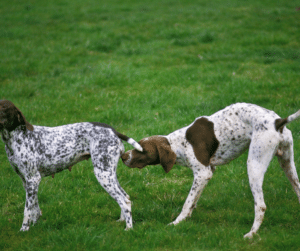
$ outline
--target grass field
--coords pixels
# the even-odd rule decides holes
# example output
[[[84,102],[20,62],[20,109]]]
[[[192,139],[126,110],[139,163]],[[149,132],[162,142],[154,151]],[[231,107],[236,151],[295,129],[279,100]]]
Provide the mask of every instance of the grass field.
[[[112,0],[108,1],[90,0],[54,0],[50,1],[32,0],[1,0],[0,8],[0,99],[9,99],[19,107],[29,122],[35,125],[54,126],[84,121],[97,121],[110,124],[119,131],[137,140],[150,135],[167,134],[190,123],[198,116],[211,114],[235,102],[251,102],[272,110],[284,117],[300,109],[300,1],[240,0],[187,0],[183,1],[157,0]],[[9,165],[2,141],[0,147],[0,250],[214,250],[300,250],[300,206],[290,184],[274,158],[264,180],[264,191],[267,208],[264,221],[257,236],[251,240],[244,240],[242,236],[250,230],[254,216],[253,198],[249,187],[246,166],[247,153],[226,166],[218,167],[213,178],[205,189],[191,218],[175,227],[167,225],[179,214],[192,183],[192,171],[176,165],[170,173],[165,174],[161,166],[150,166],[142,170],[130,169],[119,161],[118,176],[121,185],[131,197],[134,223],[134,230],[124,232],[125,224],[116,222],[120,213],[118,205],[98,183],[94,175],[91,161],[78,163],[71,172],[65,171],[42,180],[39,191],[39,201],[43,214],[38,224],[31,227],[29,232],[18,232],[22,224],[25,194],[21,181]],[[296,165],[300,168],[300,122],[296,121],[287,127],[293,132]],[[131,149],[131,145],[125,144],[125,149]]]

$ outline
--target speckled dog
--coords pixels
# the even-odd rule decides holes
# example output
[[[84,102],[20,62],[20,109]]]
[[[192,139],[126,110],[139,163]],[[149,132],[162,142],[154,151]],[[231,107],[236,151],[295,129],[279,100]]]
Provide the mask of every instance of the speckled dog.
[[[280,164],[291,183],[297,195],[300,203],[300,186],[294,162],[293,145],[293,140],[291,132],[284,126],[288,123],[300,117],[300,110],[296,113],[284,119],[282,119],[274,112],[252,104],[238,103],[230,106],[210,116],[203,116],[198,118],[190,125],[174,132],[166,136],[154,136],[143,139],[139,142],[144,151],[140,152],[133,150],[127,152],[120,157],[127,166],[142,168],[148,165],[152,165],[161,164],[166,172],[170,171],[175,163],[181,164],[187,166],[193,170],[194,178],[193,184],[188,196],[183,207],[182,211],[175,221],[171,223],[175,225],[190,216],[204,188],[212,176],[216,166],[225,164],[238,157],[247,149],[249,149],[247,167],[249,180],[255,204],[255,217],[253,225],[249,233],[244,236],[250,238],[257,232],[262,222],[266,208],[262,188],[264,175],[273,156],[277,155]]]
[[[36,223],[41,215],[41,211],[38,202],[38,187],[42,177],[52,175],[54,178],[54,174],[68,168],[71,171],[72,166],[81,161],[91,158],[94,168],[94,172],[98,181],[102,186],[117,202],[121,208],[121,221],[126,221],[126,229],[132,228],[131,202],[129,197],[119,184],[116,174],[117,164],[121,154],[124,153],[124,147],[121,140],[125,140],[139,151],[143,150],[141,146],[133,139],[119,133],[109,126],[105,124],[97,123],[80,123],[54,127],[34,126],[28,123],[22,113],[12,102],[5,100],[0,100],[0,132],[5,145],[7,156],[11,165],[22,180],[26,193],[26,199],[23,224],[20,230],[25,231],[29,230],[30,222]]]

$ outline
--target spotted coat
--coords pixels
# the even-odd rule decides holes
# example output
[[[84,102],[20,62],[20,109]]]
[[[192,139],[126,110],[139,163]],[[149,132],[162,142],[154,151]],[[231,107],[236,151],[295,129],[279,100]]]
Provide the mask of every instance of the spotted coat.
[[[119,184],[116,174],[117,164],[122,153],[124,153],[124,147],[120,139],[125,140],[141,151],[142,149],[140,145],[132,139],[115,131],[113,128],[105,124],[97,123],[79,123],[66,125],[55,127],[33,126],[27,122],[20,110],[11,102],[5,100],[0,100],[0,133],[5,144],[5,148],[8,159],[13,168],[22,180],[26,193],[26,198],[23,223],[20,231],[25,231],[29,229],[31,223],[36,223],[41,215],[37,197],[38,187],[42,177],[49,176],[67,169],[71,170],[72,166],[81,161],[91,158],[94,168],[94,172],[98,181],[102,186],[117,202],[121,208],[121,216],[120,220],[126,221],[126,229],[132,228],[131,202],[129,197]]]
[[[154,136],[143,139],[139,142],[145,151],[139,152],[135,150],[130,150],[121,156],[122,160],[127,166],[142,168],[148,165],[161,164],[166,172],[170,171],[175,163],[186,166],[192,169],[194,176],[193,184],[180,214],[172,224],[177,224],[191,215],[204,188],[213,175],[216,166],[227,164],[242,154],[247,149],[249,149],[247,167],[250,185],[255,204],[255,217],[253,225],[249,233],[244,236],[250,238],[257,232],[263,220],[264,214],[266,207],[264,200],[262,188],[264,175],[273,156],[277,155],[280,164],[291,183],[297,195],[300,203],[300,185],[294,162],[293,145],[293,140],[291,132],[284,126],[288,123],[300,117],[300,110],[296,113],[284,119],[282,119],[274,112],[253,104],[239,103],[229,106],[209,116],[203,116],[198,118],[190,125],[175,131],[165,136]]]

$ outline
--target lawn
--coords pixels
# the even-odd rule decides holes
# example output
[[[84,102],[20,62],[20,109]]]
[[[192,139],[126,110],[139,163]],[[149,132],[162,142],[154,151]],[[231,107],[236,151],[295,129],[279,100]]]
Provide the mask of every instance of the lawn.
[[[32,125],[54,126],[85,121],[108,123],[119,131],[137,140],[152,135],[164,135],[189,124],[197,117],[211,114],[235,102],[250,102],[272,110],[284,118],[300,109],[300,1],[241,0],[187,1],[169,0],[122,0],[88,0],[84,1],[56,0],[49,1],[35,0],[1,0],[0,5],[0,99],[9,99],[17,105]],[[128,168],[120,161],[118,167],[118,178],[121,185],[131,197],[134,226],[133,230],[125,231],[125,224],[116,222],[120,214],[120,209],[115,201],[104,191],[95,178],[91,161],[78,163],[73,169],[42,180],[39,191],[39,202],[43,215],[37,225],[31,227],[28,232],[19,232],[23,218],[25,194],[21,181],[10,166],[5,153],[4,144],[0,141],[0,161],[1,165],[0,186],[0,250],[215,250],[300,250],[300,206],[296,196],[276,159],[271,162],[264,181],[264,192],[267,209],[264,221],[257,235],[251,240],[244,240],[242,236],[250,230],[254,217],[253,198],[249,187],[246,167],[247,153],[225,166],[219,167],[203,193],[191,218],[176,226],[167,225],[179,215],[194,178],[190,169],[177,165],[166,175],[161,166],[150,166],[141,170]],[[296,167],[300,168],[300,122],[296,121],[287,126],[293,132]],[[126,150],[132,149],[131,145],[124,143]]]

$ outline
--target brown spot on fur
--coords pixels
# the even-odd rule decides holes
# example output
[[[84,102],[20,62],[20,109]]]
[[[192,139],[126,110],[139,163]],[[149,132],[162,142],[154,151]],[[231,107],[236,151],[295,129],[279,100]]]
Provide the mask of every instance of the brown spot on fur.
[[[283,119],[276,119],[275,122],[275,128],[277,132],[279,129],[282,134],[283,130],[283,126],[288,123],[288,122],[287,118]]]
[[[219,145],[219,142],[216,137],[214,133],[214,124],[207,119],[205,118],[201,118],[196,120],[194,124],[187,130],[186,134],[186,138],[187,140],[193,147],[194,152],[196,157],[203,165],[207,166],[210,164],[210,160],[216,151]]]

